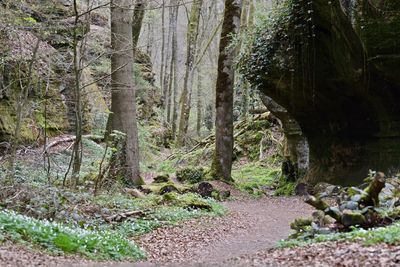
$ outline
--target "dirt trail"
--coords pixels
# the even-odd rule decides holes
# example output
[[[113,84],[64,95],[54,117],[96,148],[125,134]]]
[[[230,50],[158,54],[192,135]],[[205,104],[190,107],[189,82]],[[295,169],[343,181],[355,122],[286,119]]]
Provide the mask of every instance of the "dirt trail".
[[[299,197],[265,197],[261,199],[244,199],[223,203],[229,208],[229,215],[219,218],[203,218],[197,221],[190,221],[177,228],[164,228],[144,236],[136,241],[148,252],[149,262],[140,264],[137,266],[155,266],[149,263],[155,263],[157,267],[163,264],[168,265],[172,263],[182,263],[182,266],[195,263],[206,266],[221,263],[228,259],[254,253],[260,250],[271,248],[275,246],[279,240],[288,236],[290,232],[289,224],[297,217],[310,215],[312,211]]]
[[[194,220],[183,222],[178,226],[161,228],[134,240],[147,251],[149,261],[140,263],[118,263],[106,262],[100,263],[83,260],[73,257],[56,257],[27,250],[20,246],[11,246],[0,248],[0,266],[119,266],[136,266],[140,267],[155,266],[208,266],[221,265],[230,266],[225,263],[228,259],[236,258],[274,247],[279,240],[288,236],[290,231],[289,223],[297,217],[311,214],[311,210],[299,197],[266,197],[259,199],[240,198],[236,200],[223,203],[229,210],[228,215],[221,217],[204,217]]]
[[[217,242],[211,246],[205,251],[199,255],[199,261],[204,262],[208,262],[211,258],[215,261],[220,261],[250,253],[263,249],[275,247],[278,241],[287,237],[290,233],[290,229],[289,225],[296,217],[310,215],[312,211],[300,198],[279,198],[264,198],[260,200],[248,200],[237,202],[225,203],[232,212],[243,213],[250,222],[249,228],[242,229],[242,231],[236,233],[232,236],[228,236]]]

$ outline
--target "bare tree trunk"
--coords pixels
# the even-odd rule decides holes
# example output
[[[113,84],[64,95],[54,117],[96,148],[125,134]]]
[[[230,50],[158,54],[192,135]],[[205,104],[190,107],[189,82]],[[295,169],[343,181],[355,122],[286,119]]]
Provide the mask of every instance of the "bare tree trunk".
[[[167,95],[167,99],[166,108],[167,113],[166,115],[167,121],[170,125],[171,121],[171,117],[172,101],[172,92],[173,82],[174,74],[170,72],[169,75],[168,88]],[[173,69],[173,65],[171,65],[170,67],[171,71]]]
[[[120,169],[117,175],[131,180],[134,185],[139,185],[144,183],[140,176],[139,167],[139,155],[136,110],[135,91],[133,75],[133,58],[132,21],[131,0],[113,0],[111,3],[111,43],[113,52],[111,58],[111,94],[111,111],[112,113],[110,117],[111,121],[112,129],[122,132],[126,135],[123,156],[120,163]]]
[[[248,25],[253,25],[254,23],[254,17],[255,7],[254,0],[250,0],[249,14],[248,19]]]
[[[174,64],[172,56],[173,54],[173,41],[174,25],[173,21],[174,21],[175,14],[177,9],[171,5],[174,4],[173,0],[170,0],[169,4],[172,6],[168,9],[170,9],[169,16],[169,22],[168,43],[169,41],[168,48],[169,46],[168,53],[169,53],[167,62],[165,70],[165,73],[169,73],[168,80],[168,87],[166,91],[166,99],[165,106],[167,122],[171,124],[172,117],[171,119],[172,109],[172,90],[174,74],[173,73],[173,66]]]
[[[218,63],[218,73],[216,89],[216,147],[211,170],[211,175],[216,179],[221,179],[227,181],[232,181],[231,175],[233,151],[233,101],[234,71],[233,67],[234,53],[234,49],[228,49],[232,41],[233,35],[238,33],[240,27],[241,7],[241,0],[225,0],[225,7],[220,44]]]
[[[161,90],[163,93],[163,105],[164,107],[165,97],[164,78],[164,74],[165,54],[165,0],[162,0],[162,14],[161,18],[162,22],[161,27],[162,42],[161,53],[161,58],[160,77],[160,86]]]
[[[241,14],[240,31],[241,33],[245,31],[248,25],[248,18],[250,6],[250,2],[253,0],[242,0],[242,10]]]
[[[28,69],[28,74],[27,78],[28,84],[24,87],[20,81],[21,90],[17,104],[16,113],[17,118],[16,119],[16,125],[14,131],[13,141],[11,145],[11,150],[9,160],[9,166],[7,176],[5,182],[12,184],[14,183],[15,173],[15,164],[17,149],[19,145],[21,134],[21,129],[23,121],[25,114],[25,108],[27,104],[28,100],[29,91],[31,90],[32,86],[32,80],[34,64],[35,64],[40,43],[40,40],[38,39],[33,50],[32,58],[31,58]]]
[[[196,45],[198,37],[198,33],[200,18],[200,13],[203,0],[194,0],[191,7],[190,17],[188,22],[187,37],[187,48],[186,65],[186,69],[184,79],[184,83],[180,101],[181,109],[180,119],[179,126],[179,130],[177,138],[177,143],[178,147],[184,146],[187,132],[190,110],[191,95],[192,83],[194,61],[196,52]]]
[[[79,183],[79,179],[82,161],[82,104],[80,83],[81,75],[81,61],[79,53],[81,52],[78,46],[78,38],[77,34],[79,20],[78,5],[76,0],[73,3],[75,19],[74,23],[73,42],[73,63],[74,81],[75,89],[74,87],[75,121],[75,136],[76,136],[73,147],[73,151],[72,155],[73,159],[72,174],[72,181],[71,185],[75,188]],[[87,8],[89,11],[89,2]]]
[[[198,76],[197,85],[197,119],[196,130],[197,136],[201,137],[201,130],[202,112],[202,98],[201,94],[202,88],[202,77],[201,72],[199,69],[197,72]]]
[[[150,56],[148,57],[152,58],[152,54],[154,38],[154,34],[153,29],[154,31],[153,25],[153,21],[149,21],[147,25],[148,29],[147,28],[148,32],[147,38],[146,53]]]
[[[146,0],[137,0],[135,4],[133,15],[132,28],[132,33],[133,47],[136,48],[138,43],[139,37],[141,32],[142,24],[145,12],[146,4]]]
[[[164,69],[162,69],[163,75],[163,83],[162,87],[163,99],[163,105],[164,111],[168,114],[168,113],[167,109],[170,102],[170,94],[171,72],[170,73],[171,67],[170,68],[171,58],[171,50],[173,25],[172,24],[172,17],[174,13],[174,10],[171,6],[169,9],[169,21],[168,32],[165,58]],[[169,115],[167,115],[166,116],[168,123],[169,121]]]
[[[176,134],[176,127],[178,112],[177,93],[178,95],[178,73],[177,66],[178,62],[177,53],[177,20],[179,12],[179,0],[174,0],[173,3],[175,6],[175,10],[173,18],[173,23],[172,45],[171,68],[172,68],[171,72],[171,76],[173,73],[173,97],[172,95],[173,100],[172,121],[171,119],[172,125],[172,130],[173,138],[175,138]]]

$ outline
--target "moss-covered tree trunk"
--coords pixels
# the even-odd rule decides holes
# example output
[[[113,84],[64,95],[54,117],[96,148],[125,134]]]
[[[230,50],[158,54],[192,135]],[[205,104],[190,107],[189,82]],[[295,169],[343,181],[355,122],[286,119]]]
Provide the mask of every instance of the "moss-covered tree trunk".
[[[193,79],[193,72],[194,62],[196,51],[196,47],[198,36],[200,20],[200,13],[203,1],[204,0],[195,0],[192,4],[190,15],[188,23],[187,36],[187,44],[186,67],[185,72],[182,92],[180,102],[180,106],[181,110],[180,115],[179,127],[177,139],[177,146],[184,146],[188,128],[189,118],[191,106],[191,95]]]
[[[216,147],[211,170],[211,174],[214,178],[228,181],[232,181],[231,172],[232,167],[233,147],[234,142],[233,137],[233,100],[234,74],[233,62],[235,54],[234,50],[231,46],[233,35],[239,33],[241,13],[241,0],[225,0],[224,18],[222,28],[219,51],[218,66],[218,72],[216,88]]]
[[[172,115],[171,121],[173,138],[177,137],[176,136],[177,125],[178,109],[177,97],[178,95],[178,50],[177,20],[179,12],[179,0],[173,0],[174,9],[174,13],[171,19],[172,21],[172,44],[171,67],[170,71],[171,73],[171,90],[172,96],[170,95],[172,99],[168,108],[170,110],[172,109],[171,115]]]

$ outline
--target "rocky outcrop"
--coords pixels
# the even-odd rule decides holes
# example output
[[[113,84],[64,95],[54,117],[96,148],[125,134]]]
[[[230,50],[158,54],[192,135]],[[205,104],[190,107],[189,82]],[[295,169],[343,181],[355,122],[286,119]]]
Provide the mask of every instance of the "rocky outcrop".
[[[73,63],[73,38],[75,23],[73,13],[72,1],[66,0],[56,0],[30,1],[0,1],[0,13],[5,15],[0,18],[0,143],[7,144],[12,138],[16,122],[16,108],[22,87],[28,85],[28,69],[36,42],[40,40],[37,57],[33,66],[32,83],[29,90],[28,99],[24,112],[21,136],[22,143],[31,144],[35,141],[43,142],[44,130],[50,136],[73,131],[75,123],[75,107]],[[109,18],[99,11],[91,12],[90,23],[84,22],[85,16],[81,17],[77,25],[77,37],[80,42],[85,35],[85,43],[86,49],[82,55],[84,69],[81,74],[80,81],[83,106],[83,130],[87,133],[93,132],[100,135],[105,128],[108,115],[110,72],[110,55],[111,50]],[[160,90],[154,86],[154,75],[150,58],[144,53],[137,51],[135,74],[138,85],[139,118],[148,120],[157,114],[155,108],[161,104],[161,97]]]
[[[372,169],[393,173],[400,169],[400,104],[400,82],[399,77],[400,51],[399,37],[400,31],[400,2],[395,0],[383,1],[379,0],[369,1],[360,0],[352,1],[353,10],[346,15],[339,0],[327,1],[323,0],[288,0],[278,8],[276,13],[281,15],[266,23],[270,26],[259,32],[256,38],[244,72],[253,85],[287,110],[291,117],[297,122],[309,144],[310,165],[304,180],[311,183],[322,181],[333,183],[348,184],[358,183]]]
[[[272,114],[277,117],[282,127],[285,138],[283,155],[284,153],[283,173],[288,176],[292,175],[295,177],[287,177],[295,180],[300,177],[303,177],[307,171],[309,166],[309,149],[307,140],[303,133],[299,124],[295,120],[289,113],[286,109],[281,106],[269,97],[262,94],[260,94],[261,99],[263,103]],[[284,171],[285,168],[294,169],[291,171]]]

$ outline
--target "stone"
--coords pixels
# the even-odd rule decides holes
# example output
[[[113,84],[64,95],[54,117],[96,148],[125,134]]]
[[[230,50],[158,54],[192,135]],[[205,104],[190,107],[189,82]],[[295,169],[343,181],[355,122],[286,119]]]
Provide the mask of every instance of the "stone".
[[[260,31],[256,36],[244,73],[252,85],[285,109],[297,125],[300,132],[296,135],[288,133],[286,137],[299,136],[307,141],[309,152],[309,165],[301,181],[313,184],[324,181],[331,184],[352,185],[361,183],[369,169],[386,171],[390,175],[395,170],[400,169],[400,123],[394,123],[400,121],[400,76],[397,67],[400,63],[400,46],[399,42],[400,28],[400,2],[396,0],[378,1],[376,6],[372,6],[368,0],[360,0],[359,12],[354,12],[354,18],[345,15],[339,1],[314,0],[310,1],[293,0],[286,11],[274,18],[276,23],[271,27]],[[290,120],[281,119],[284,129],[291,129]],[[300,152],[293,147],[291,155],[294,159]],[[271,109],[271,113],[280,118],[280,111]],[[312,3],[312,21],[310,16],[308,3]],[[313,27],[306,27],[311,20]],[[381,12],[381,10],[390,10],[390,12]]]
[[[143,198],[144,196],[143,192],[140,191],[140,190],[133,188],[124,188],[123,192],[124,191],[127,194],[135,198]]]

